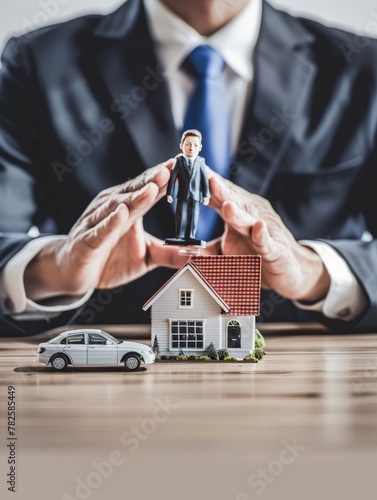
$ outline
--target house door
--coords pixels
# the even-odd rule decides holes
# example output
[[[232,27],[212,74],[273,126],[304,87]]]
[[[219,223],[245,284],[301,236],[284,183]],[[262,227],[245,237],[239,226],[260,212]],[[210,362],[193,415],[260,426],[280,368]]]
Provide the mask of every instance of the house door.
[[[228,340],[227,345],[228,348],[241,348],[241,326],[238,320],[233,320],[228,322],[227,327],[227,336]]]

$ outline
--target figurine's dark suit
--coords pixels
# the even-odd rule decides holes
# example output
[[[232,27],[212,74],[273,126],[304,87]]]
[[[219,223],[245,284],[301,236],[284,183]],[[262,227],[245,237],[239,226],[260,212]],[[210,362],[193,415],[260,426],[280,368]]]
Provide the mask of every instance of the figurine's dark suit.
[[[184,156],[179,156],[172,171],[167,190],[167,195],[173,196],[176,181],[178,181],[178,186],[176,216],[176,237],[182,239],[195,239],[199,216],[199,204],[201,196],[209,198],[209,186],[205,162],[204,158],[199,156],[195,157],[191,170]]]
[[[127,0],[118,10],[106,16],[92,15],[40,29],[33,34],[11,40],[4,50],[0,75],[0,270],[31,238],[27,234],[31,226],[38,226],[41,232],[67,233],[91,200],[103,189],[134,177],[147,168],[174,156],[181,136],[174,123],[167,86],[157,59],[154,42],[150,34],[141,0]],[[274,8],[264,1],[260,33],[253,57],[254,72],[251,101],[245,105],[242,129],[230,172],[230,180],[247,190],[267,198],[297,239],[325,239],[345,260],[363,288],[368,304],[362,315],[350,324],[313,313],[310,318],[340,329],[377,329],[377,203],[375,174],[377,167],[377,40],[363,38],[362,47],[354,34],[321,25],[314,21],[291,16]],[[149,322],[149,317],[140,307],[172,274],[171,270],[159,269],[120,289],[108,292],[111,300],[102,305],[103,290],[93,297],[75,321],[84,324]],[[262,297],[260,321],[302,321],[302,312],[287,300],[269,294]],[[163,239],[175,232],[169,204],[163,198],[143,219],[147,231]],[[14,321],[13,331],[41,331],[67,322],[69,318],[63,315],[50,322]]]

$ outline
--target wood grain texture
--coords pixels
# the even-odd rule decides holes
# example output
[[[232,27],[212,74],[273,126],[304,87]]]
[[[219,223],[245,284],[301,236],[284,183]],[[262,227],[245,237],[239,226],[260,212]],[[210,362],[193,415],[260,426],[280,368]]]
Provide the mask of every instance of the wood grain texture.
[[[138,373],[127,373],[122,366],[114,368],[70,368],[64,373],[56,373],[43,365],[38,365],[35,358],[36,346],[43,339],[54,336],[56,332],[32,337],[0,339],[0,495],[8,494],[4,478],[6,467],[5,415],[7,386],[15,385],[17,401],[18,465],[17,498],[64,499],[81,498],[102,499],[106,498],[173,499],[247,500],[256,498],[292,500],[375,498],[377,445],[377,335],[331,335],[324,330],[312,328],[301,334],[292,327],[279,330],[262,327],[266,340],[266,356],[259,364],[191,363],[165,362],[144,367]],[[148,328],[109,327],[110,334],[149,343]]]

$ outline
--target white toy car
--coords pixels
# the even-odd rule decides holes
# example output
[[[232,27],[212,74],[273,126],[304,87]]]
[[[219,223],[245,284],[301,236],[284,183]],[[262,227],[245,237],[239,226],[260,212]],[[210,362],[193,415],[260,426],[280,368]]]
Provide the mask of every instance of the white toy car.
[[[76,330],[66,331],[47,342],[39,344],[37,352],[37,360],[47,365],[51,364],[55,370],[63,370],[69,365],[116,365],[123,362],[127,371],[134,371],[138,369],[142,361],[146,364],[152,364],[155,360],[155,354],[151,348],[145,344],[126,341],[118,340],[103,330],[93,329],[78,329]]]

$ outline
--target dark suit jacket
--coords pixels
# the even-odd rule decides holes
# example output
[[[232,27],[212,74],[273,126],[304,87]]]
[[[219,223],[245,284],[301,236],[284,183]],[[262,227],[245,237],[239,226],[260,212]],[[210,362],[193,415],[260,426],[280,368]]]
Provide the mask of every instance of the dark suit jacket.
[[[141,0],[129,0],[110,16],[91,15],[39,30],[32,34],[10,40],[3,53],[0,85],[0,269],[29,239],[25,233],[35,224],[44,232],[66,233],[93,197],[102,189],[133,177],[145,169],[176,154],[180,136],[174,125],[167,91],[148,31]],[[369,39],[361,49],[353,34],[325,27],[313,21],[292,17],[264,3],[261,31],[254,57],[255,74],[252,97],[247,109],[238,150],[231,168],[231,180],[248,190],[268,198],[296,238],[326,239],[343,256],[361,284],[368,300],[368,308],[348,328],[373,329],[377,328],[377,242],[361,240],[367,229],[374,238],[377,234],[377,201],[375,188],[377,113],[377,42]],[[149,321],[141,309],[142,304],[172,272],[161,270],[110,294],[106,299],[93,298],[77,321],[87,323]],[[146,230],[162,238],[173,233],[174,218],[167,203],[163,200],[145,219]],[[297,310],[286,301],[272,297],[262,299],[262,321],[294,320]],[[45,328],[46,323],[17,323],[16,327],[29,331]],[[343,321],[330,321],[316,314],[316,318],[334,328],[344,328]]]
[[[176,181],[178,180],[178,186],[177,199],[182,200],[192,199],[196,201],[201,201],[201,195],[204,197],[210,197],[209,185],[206,170],[205,160],[203,157],[197,156],[193,164],[193,169],[191,175],[188,166],[184,157],[180,155],[177,159],[173,170],[172,170],[167,189],[167,195],[173,196],[174,189]]]

